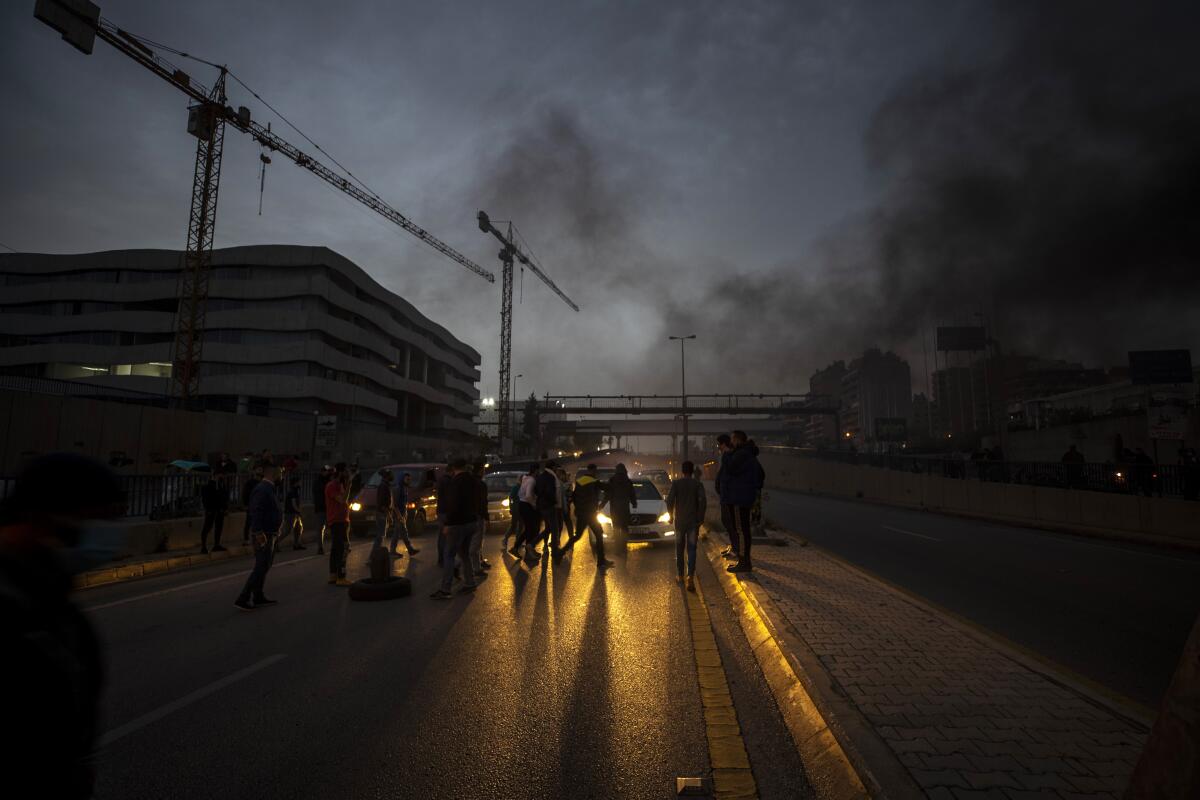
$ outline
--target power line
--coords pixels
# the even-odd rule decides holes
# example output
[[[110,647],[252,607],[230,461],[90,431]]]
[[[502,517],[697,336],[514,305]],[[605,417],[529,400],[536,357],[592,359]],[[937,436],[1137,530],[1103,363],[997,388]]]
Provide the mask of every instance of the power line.
[[[15,249],[5,243],[0,241],[0,246],[14,253],[19,252]]]

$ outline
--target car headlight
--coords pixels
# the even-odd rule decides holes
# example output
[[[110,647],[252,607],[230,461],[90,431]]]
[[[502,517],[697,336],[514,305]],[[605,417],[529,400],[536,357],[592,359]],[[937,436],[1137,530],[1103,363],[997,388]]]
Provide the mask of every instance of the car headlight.
[[[361,511],[362,507],[361,503],[356,501],[350,504],[350,510],[354,512]]]
[[[663,523],[669,523],[671,520],[671,516],[669,512],[663,512],[658,518],[658,522]]]
[[[414,502],[411,502],[407,503],[407,508],[411,510],[412,509],[416,509],[416,503]]]
[[[507,508],[510,506],[510,502],[509,498],[504,498],[501,502],[502,507]]]
[[[671,530],[667,530],[669,531],[664,532],[663,536],[666,537],[670,537],[675,535],[675,531]]]
[[[596,517],[597,521],[602,524],[611,524],[612,520],[606,515],[602,513],[598,513]]]

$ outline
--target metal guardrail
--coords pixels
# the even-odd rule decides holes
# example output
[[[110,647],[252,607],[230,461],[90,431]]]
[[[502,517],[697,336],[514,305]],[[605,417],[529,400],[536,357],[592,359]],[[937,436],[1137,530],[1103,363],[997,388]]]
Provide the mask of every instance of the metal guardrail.
[[[1190,464],[1078,463],[974,460],[932,456],[855,453],[844,451],[815,451],[769,446],[763,449],[784,451],[814,459],[958,479],[1031,485],[1080,490],[1110,492],[1163,497],[1180,497],[1191,500],[1200,499],[1200,465]]]
[[[208,481],[209,473],[194,472],[163,475],[122,475],[118,477],[126,498],[125,518],[165,519],[202,515],[201,489]],[[242,508],[242,489],[250,474],[246,472],[228,474],[226,489],[228,494],[230,508]],[[313,484],[319,472],[306,470],[292,473],[299,476],[302,503],[312,503]],[[0,499],[6,498],[16,485],[16,477],[0,477]],[[281,503],[285,492],[285,485],[282,479],[275,486]],[[371,470],[364,470],[364,478],[371,474]]]
[[[546,396],[536,401],[539,414],[556,413],[677,413],[682,407],[682,397],[678,395],[586,395],[582,396]],[[828,399],[822,396],[802,394],[690,394],[686,396],[689,413],[695,410],[727,410],[732,413],[770,413],[775,412],[818,413],[809,409],[819,406]],[[522,401],[518,401],[516,410],[520,411]]]

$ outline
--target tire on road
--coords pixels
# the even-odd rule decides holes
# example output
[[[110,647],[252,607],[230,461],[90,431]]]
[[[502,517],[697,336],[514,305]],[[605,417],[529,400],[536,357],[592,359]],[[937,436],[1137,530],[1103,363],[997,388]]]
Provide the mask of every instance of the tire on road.
[[[411,582],[407,577],[393,576],[383,582],[377,582],[366,579],[354,582],[349,588],[348,593],[351,600],[362,601],[378,601],[389,600],[409,596],[411,592]]]

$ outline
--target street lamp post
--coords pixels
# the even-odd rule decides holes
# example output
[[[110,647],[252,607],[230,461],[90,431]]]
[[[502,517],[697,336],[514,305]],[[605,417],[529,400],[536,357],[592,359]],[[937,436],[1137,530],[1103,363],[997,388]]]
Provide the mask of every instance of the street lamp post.
[[[688,422],[686,390],[685,342],[696,338],[696,334],[682,336],[669,336],[669,341],[679,340],[681,348],[681,385],[682,435],[683,439],[680,462],[688,460]]]

